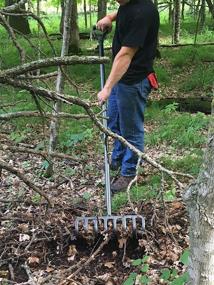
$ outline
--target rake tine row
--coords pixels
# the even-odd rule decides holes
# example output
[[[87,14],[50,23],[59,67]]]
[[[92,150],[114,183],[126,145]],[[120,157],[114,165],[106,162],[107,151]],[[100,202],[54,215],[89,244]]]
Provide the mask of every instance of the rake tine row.
[[[84,230],[88,232],[89,227],[92,223],[95,231],[95,232],[99,232],[99,227],[101,224],[106,232],[109,228],[109,223],[111,223],[113,230],[117,230],[118,224],[121,223],[123,228],[127,230],[127,226],[131,221],[132,228],[133,230],[137,230],[137,224],[141,230],[145,230],[145,221],[143,216],[139,215],[126,215],[122,216],[107,216],[95,217],[97,216],[91,217],[80,217],[76,218],[75,223],[75,229],[77,233],[79,230],[79,224],[81,224]]]

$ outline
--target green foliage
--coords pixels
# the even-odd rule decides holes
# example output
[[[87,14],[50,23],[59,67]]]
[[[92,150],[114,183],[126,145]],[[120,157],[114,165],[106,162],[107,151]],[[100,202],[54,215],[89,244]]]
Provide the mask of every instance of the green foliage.
[[[187,173],[189,173],[193,175],[197,175],[199,172],[200,167],[202,162],[202,157],[203,153],[202,150],[198,149],[193,149],[190,154],[186,154],[186,155],[180,158],[179,157],[176,159],[172,158],[169,156],[165,156],[161,158],[161,161],[164,166],[170,169],[180,171]]]
[[[205,138],[200,135],[202,130],[207,127],[209,120],[207,116],[202,113],[198,112],[197,114],[193,115],[186,113],[177,113],[169,114],[169,110],[167,107],[163,110],[162,110],[158,117],[159,121],[158,120],[159,127],[151,133],[146,136],[146,143],[150,145],[156,145],[165,142],[176,148],[187,147],[197,147],[205,142]]]
[[[200,64],[193,71],[189,77],[184,80],[180,86],[180,91],[184,91],[187,92],[196,89],[207,91],[211,90],[213,85],[213,81],[214,67],[212,66],[208,67],[204,66],[206,65]]]
[[[132,261],[132,265],[140,269],[140,284],[149,284],[150,279],[148,277],[146,274],[148,272],[149,268],[149,264],[147,264],[147,262],[149,258],[150,257],[146,255],[141,259],[137,259]],[[136,272],[132,272],[123,284],[124,285],[135,284],[135,280],[137,276],[137,274]]]
[[[39,193],[35,193],[32,197],[31,199],[34,204],[39,204],[40,203],[42,198],[40,194]]]
[[[180,259],[181,262],[186,266],[188,266],[189,262],[189,249],[188,249],[184,250],[184,251],[181,256]]]
[[[123,284],[124,285],[134,285],[135,284],[135,280],[137,275],[136,273],[131,273],[128,278]]]
[[[93,137],[93,129],[87,129],[83,131],[78,133],[71,133],[69,132],[64,134],[65,139],[64,140],[60,142],[61,146],[68,148],[72,148],[73,147],[77,144],[83,141],[84,140],[91,140]]]

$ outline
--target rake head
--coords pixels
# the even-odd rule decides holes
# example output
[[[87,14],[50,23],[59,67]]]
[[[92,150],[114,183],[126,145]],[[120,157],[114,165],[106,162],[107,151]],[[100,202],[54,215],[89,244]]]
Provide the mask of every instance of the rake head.
[[[125,230],[126,230],[131,227],[132,231],[139,230],[144,231],[145,229],[145,220],[143,216],[141,215],[131,215],[117,216],[112,215],[108,216],[104,216],[84,217],[77,217],[75,221],[75,230],[77,233],[82,229],[87,232],[90,226],[88,225],[93,226],[94,230],[96,233],[109,230],[117,231],[118,229],[119,228]]]

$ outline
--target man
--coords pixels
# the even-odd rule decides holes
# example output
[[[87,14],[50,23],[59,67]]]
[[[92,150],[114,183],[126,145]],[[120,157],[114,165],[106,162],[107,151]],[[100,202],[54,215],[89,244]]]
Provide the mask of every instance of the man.
[[[147,99],[152,87],[156,88],[157,83],[153,68],[153,63],[156,53],[159,24],[159,15],[157,10],[151,0],[117,0],[120,6],[117,12],[106,16],[97,23],[97,28],[101,30],[112,27],[112,22],[116,20],[116,25],[112,48],[113,56],[113,62],[111,70],[103,89],[98,94],[98,99],[101,104],[108,99],[108,107],[107,112],[108,118],[108,127],[114,132],[122,136],[139,150],[143,151],[144,147],[144,112]],[[111,160],[111,169],[114,170],[121,168],[121,176],[115,182],[111,184],[111,191],[114,193],[126,189],[130,182],[136,176],[136,169],[138,158],[129,148],[124,147],[117,139],[114,144]]]

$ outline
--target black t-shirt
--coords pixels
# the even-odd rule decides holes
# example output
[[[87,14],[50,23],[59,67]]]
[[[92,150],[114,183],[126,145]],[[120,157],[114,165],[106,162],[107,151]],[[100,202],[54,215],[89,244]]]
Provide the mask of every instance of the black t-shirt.
[[[117,15],[115,32],[113,42],[112,49],[114,58],[122,46],[131,47],[137,47],[139,48],[133,58],[127,71],[121,79],[120,82],[127,84],[133,84],[138,82],[146,78],[149,73],[153,72],[153,61],[156,55],[157,43],[159,24],[159,14],[155,6],[151,0],[131,0],[126,4],[119,7]]]

